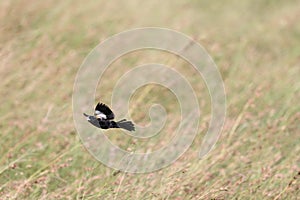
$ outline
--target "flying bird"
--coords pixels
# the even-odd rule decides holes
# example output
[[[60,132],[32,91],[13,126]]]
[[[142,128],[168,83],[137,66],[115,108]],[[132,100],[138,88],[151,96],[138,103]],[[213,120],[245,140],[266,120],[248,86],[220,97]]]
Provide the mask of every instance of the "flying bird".
[[[134,124],[130,121],[125,120],[127,119],[123,119],[117,122],[115,121],[113,121],[115,117],[115,116],[111,109],[106,105],[102,103],[98,103],[95,108],[95,110],[94,115],[89,115],[85,113],[83,113],[87,120],[89,122],[95,126],[102,129],[119,128],[124,129],[130,131],[135,131],[135,129]]]

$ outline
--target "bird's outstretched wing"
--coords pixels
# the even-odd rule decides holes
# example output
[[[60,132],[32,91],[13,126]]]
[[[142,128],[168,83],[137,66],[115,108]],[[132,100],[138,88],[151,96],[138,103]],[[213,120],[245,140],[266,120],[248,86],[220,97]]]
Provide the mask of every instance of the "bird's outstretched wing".
[[[110,120],[114,119],[114,114],[110,108],[106,105],[102,103],[98,103],[95,109],[95,115],[98,115],[99,113],[100,111],[100,113],[105,115],[106,116],[106,120]]]

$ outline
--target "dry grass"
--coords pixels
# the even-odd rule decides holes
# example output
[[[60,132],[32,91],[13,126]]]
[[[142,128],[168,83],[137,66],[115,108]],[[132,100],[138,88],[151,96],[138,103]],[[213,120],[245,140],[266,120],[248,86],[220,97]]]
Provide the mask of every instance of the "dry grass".
[[[284,1],[243,1],[229,0],[225,5],[223,1],[165,1],[88,1],[84,3],[77,1],[39,1],[5,0],[0,2],[0,70],[1,78],[0,93],[1,97],[0,118],[0,199],[297,199],[300,194],[300,125],[300,81],[300,25],[299,21],[300,3],[292,0]],[[209,117],[209,105],[203,82],[197,80],[192,71],[184,67],[183,61],[176,61],[178,69],[181,73],[189,75],[198,96],[203,112],[199,134],[192,146],[179,160],[169,167],[150,174],[136,174],[117,173],[94,160],[83,147],[77,137],[72,118],[71,98],[76,72],[87,53],[97,44],[113,34],[132,28],[143,26],[160,26],[175,29],[196,38],[208,51],[219,67],[225,82],[228,109],[226,122],[223,133],[216,147],[206,159],[199,161],[197,157],[198,148]],[[152,98],[145,96],[145,109],[131,110],[133,117],[140,123],[147,123],[147,110],[153,101],[168,106],[176,105],[176,100],[161,88],[154,88]],[[144,52],[137,52],[138,56],[131,55],[113,64],[111,68],[123,66],[125,72],[130,66],[148,61],[175,62],[176,58],[162,53]],[[163,144],[172,132],[174,124],[170,121],[165,132],[160,138],[161,143],[137,141],[120,134],[108,134],[113,141],[129,147],[137,143],[145,150],[148,145],[155,148]],[[107,96],[103,97],[103,102],[109,102],[111,86],[105,79],[101,85],[101,91],[107,91]],[[145,94],[142,88],[136,95],[137,99]],[[171,118],[178,115],[170,109]],[[135,96],[131,101],[132,109],[135,105]],[[116,74],[112,77],[116,80],[120,74]]]

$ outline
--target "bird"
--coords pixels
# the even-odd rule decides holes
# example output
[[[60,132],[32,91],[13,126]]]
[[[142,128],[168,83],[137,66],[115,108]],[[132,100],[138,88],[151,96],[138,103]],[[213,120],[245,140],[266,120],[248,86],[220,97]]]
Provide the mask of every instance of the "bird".
[[[97,127],[102,129],[119,128],[124,129],[128,131],[135,131],[135,127],[133,123],[132,122],[125,119],[123,119],[119,121],[114,121],[115,116],[111,109],[106,105],[104,103],[100,103],[100,102],[96,105],[94,115],[89,115],[85,113],[82,114],[86,117],[86,118],[88,122]]]

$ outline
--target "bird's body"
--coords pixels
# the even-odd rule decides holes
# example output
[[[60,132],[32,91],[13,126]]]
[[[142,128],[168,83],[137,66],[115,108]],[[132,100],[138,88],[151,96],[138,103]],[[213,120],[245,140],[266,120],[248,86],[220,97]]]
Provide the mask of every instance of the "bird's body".
[[[121,120],[117,122],[113,121],[114,117],[115,117],[114,114],[109,107],[102,103],[98,103],[95,109],[95,111],[94,116],[83,113],[84,115],[90,123],[99,128],[104,129],[117,128],[121,128],[130,131],[134,131],[135,129],[134,125],[131,121],[127,121],[126,119]]]
[[[115,121],[101,120],[99,120],[99,124],[102,129],[116,128],[120,128]]]

